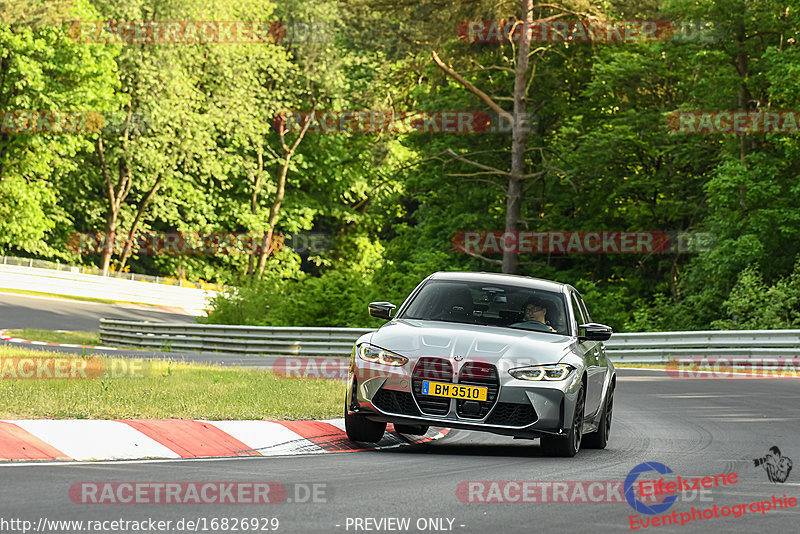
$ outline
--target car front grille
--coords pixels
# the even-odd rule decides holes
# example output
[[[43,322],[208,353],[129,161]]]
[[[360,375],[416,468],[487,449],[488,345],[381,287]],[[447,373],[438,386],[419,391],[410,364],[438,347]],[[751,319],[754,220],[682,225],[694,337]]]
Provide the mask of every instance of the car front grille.
[[[534,423],[538,417],[533,407],[529,404],[505,403],[498,403],[494,410],[485,423],[490,424],[521,427]]]
[[[499,388],[499,380],[497,370],[495,366],[491,364],[480,362],[467,362],[460,368],[458,384],[477,386],[482,386],[487,388],[487,401],[471,401],[460,399],[456,401],[456,410],[459,417],[471,419],[482,419],[487,415],[497,400]],[[479,412],[474,414],[470,413],[465,413],[464,407],[466,402],[478,402],[480,406]]]
[[[424,357],[419,359],[414,369],[412,376],[412,389],[414,397],[423,413],[433,415],[445,415],[449,412],[450,406],[450,399],[445,397],[439,397],[421,394],[422,382],[426,380],[438,382],[453,383],[453,368],[451,363],[447,360],[440,358]]]
[[[372,400],[373,404],[381,410],[385,412],[407,415],[411,415],[418,416],[420,413],[410,393],[406,392],[384,389],[380,389],[375,395]]]

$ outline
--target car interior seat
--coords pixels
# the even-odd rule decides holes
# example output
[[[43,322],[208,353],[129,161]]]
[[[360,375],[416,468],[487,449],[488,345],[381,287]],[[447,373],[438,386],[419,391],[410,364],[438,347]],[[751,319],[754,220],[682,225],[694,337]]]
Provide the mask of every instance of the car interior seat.
[[[446,304],[448,308],[448,314],[451,320],[458,322],[474,322],[474,316],[473,311],[474,305],[472,295],[468,288],[464,286],[460,286],[455,288],[448,296],[450,301]]]
[[[546,318],[548,323],[559,333],[566,334],[568,329],[563,310],[561,306],[557,306],[549,302],[545,304],[547,311]]]

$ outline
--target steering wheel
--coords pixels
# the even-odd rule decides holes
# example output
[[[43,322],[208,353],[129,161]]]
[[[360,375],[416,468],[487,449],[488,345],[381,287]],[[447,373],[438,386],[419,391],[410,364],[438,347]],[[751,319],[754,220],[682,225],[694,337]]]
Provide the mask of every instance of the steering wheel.
[[[514,323],[509,326],[513,327],[522,328],[528,330],[546,332],[551,332],[551,327],[548,325],[539,321],[533,320],[528,320],[520,322]]]

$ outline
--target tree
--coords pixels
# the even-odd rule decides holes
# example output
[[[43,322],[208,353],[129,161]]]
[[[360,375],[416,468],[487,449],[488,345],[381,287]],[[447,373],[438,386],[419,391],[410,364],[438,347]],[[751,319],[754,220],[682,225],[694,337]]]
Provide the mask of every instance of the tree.
[[[287,145],[285,138],[286,131],[285,124],[281,123],[277,128],[282,152],[279,158],[277,177],[277,188],[271,205],[267,222],[267,230],[261,243],[258,264],[258,274],[259,278],[263,275],[266,264],[267,256],[274,250],[273,236],[279,216],[280,209],[285,197],[287,176],[292,157],[305,136],[312,122],[316,109],[316,103],[303,122],[300,130],[291,144]],[[262,155],[259,150],[259,167],[257,176],[253,189],[253,197],[251,205],[253,209],[253,214],[257,216],[258,194],[260,187],[259,181],[263,174]]]
[[[106,109],[114,103],[115,72],[115,50],[83,46],[71,40],[64,28],[50,25],[61,17],[90,18],[95,14],[84,2],[80,2],[67,13],[46,10],[53,3],[27,1],[22,3],[0,3],[1,18],[12,22],[0,24],[0,153],[0,246],[9,246],[13,250],[63,258],[72,256],[63,247],[63,242],[48,244],[48,234],[53,231],[66,233],[69,218],[62,206],[64,198],[81,194],[75,191],[62,191],[59,186],[63,177],[80,167],[80,154],[91,147],[90,134],[76,133],[74,128],[87,113]],[[55,133],[65,127],[71,133]]]
[[[523,184],[526,180],[539,179],[544,175],[553,171],[560,172],[557,168],[545,166],[537,172],[527,173],[526,154],[529,149],[528,141],[531,136],[532,126],[528,116],[528,104],[529,92],[535,78],[535,69],[529,73],[530,58],[534,57],[534,62],[549,50],[548,46],[540,47],[531,52],[531,41],[526,37],[534,21],[534,9],[540,14],[545,10],[550,11],[556,10],[556,14],[537,18],[537,22],[552,22],[567,13],[577,14],[566,7],[549,4],[541,6],[534,6],[532,0],[520,0],[518,20],[520,38],[512,72],[514,76],[512,93],[513,111],[510,113],[501,107],[496,100],[478,88],[441,60],[435,50],[432,55],[434,63],[451,78],[475,95],[504,121],[511,125],[511,139],[510,170],[506,171],[470,160],[451,151],[450,154],[457,160],[481,169],[471,176],[507,176],[505,222],[505,232],[512,233],[518,232],[522,218]],[[516,274],[519,269],[519,255],[511,251],[504,251],[502,262],[502,272]],[[536,110],[545,105],[547,101],[542,100]],[[509,67],[497,67],[504,70]]]

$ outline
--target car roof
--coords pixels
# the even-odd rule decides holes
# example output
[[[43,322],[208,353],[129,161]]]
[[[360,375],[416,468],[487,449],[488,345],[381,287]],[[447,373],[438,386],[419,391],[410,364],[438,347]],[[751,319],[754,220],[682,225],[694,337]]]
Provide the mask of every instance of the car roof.
[[[564,292],[566,287],[572,287],[565,284],[548,280],[525,276],[517,275],[494,273],[476,272],[439,271],[429,276],[429,280],[457,281],[504,284],[560,293]]]

